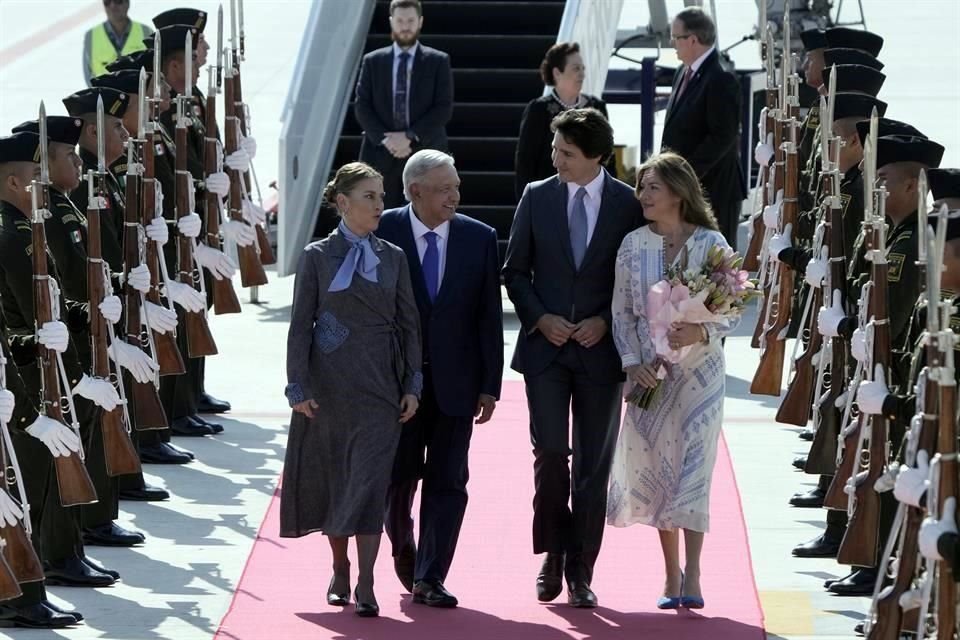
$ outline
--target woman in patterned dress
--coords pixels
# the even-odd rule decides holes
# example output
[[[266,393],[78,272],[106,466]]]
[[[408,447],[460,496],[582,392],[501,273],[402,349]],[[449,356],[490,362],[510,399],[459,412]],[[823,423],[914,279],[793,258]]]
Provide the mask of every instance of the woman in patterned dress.
[[[356,537],[359,574],[354,595],[357,615],[376,616],[379,610],[373,591],[373,571],[382,533],[386,495],[402,425],[415,414],[422,385],[419,320],[404,251],[374,236],[383,210],[383,185],[381,175],[364,163],[350,163],[340,168],[324,194],[342,216],[339,226],[326,238],[306,246],[298,266],[287,346],[287,385],[285,393],[293,410],[281,490],[281,537],[300,537],[317,531],[327,535],[333,552],[333,575],[326,596],[329,605],[344,606],[350,601],[350,568],[346,549],[350,537]]]
[[[658,528],[665,563],[666,583],[658,608],[703,607],[700,585],[700,557],[704,535],[709,525],[709,492],[721,426],[724,394],[725,364],[721,338],[734,327],[728,325],[677,323],[667,337],[672,348],[693,347],[679,364],[666,364],[662,390],[646,410],[628,403],[614,456],[607,509],[609,524],[621,527],[641,523]],[[646,294],[654,284],[663,279],[667,267],[679,265],[694,269],[703,264],[711,246],[727,246],[691,166],[680,156],[667,152],[651,158],[638,169],[637,195],[649,224],[626,236],[617,255],[613,315],[613,334],[627,377],[625,396],[637,386],[649,389],[657,384],[658,362],[646,313]],[[680,565],[679,539],[683,529],[686,561],[683,572]]]

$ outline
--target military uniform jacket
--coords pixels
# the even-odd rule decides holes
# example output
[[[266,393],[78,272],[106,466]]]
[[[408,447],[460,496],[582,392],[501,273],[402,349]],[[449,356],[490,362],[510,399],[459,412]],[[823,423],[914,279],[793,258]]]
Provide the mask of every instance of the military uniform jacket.
[[[106,210],[101,212],[101,242],[102,256],[109,266],[112,274],[121,274],[124,270],[123,237],[125,210],[125,195],[119,181],[108,168],[104,184],[106,195]],[[89,197],[88,184],[86,180],[82,180],[80,186],[69,195],[78,215],[87,210]],[[80,154],[83,165],[83,176],[90,170],[97,172],[97,158],[81,147]],[[120,294],[119,279],[112,275],[115,293]],[[83,228],[84,244],[86,240],[86,221],[84,216]]]
[[[821,169],[820,150],[820,103],[818,98],[810,107],[801,124],[800,141],[798,148],[799,188],[799,207],[801,212],[809,212],[815,209],[817,201],[815,194],[819,191],[818,181]]]
[[[15,341],[11,343],[8,339],[5,315],[0,309],[0,347],[6,360],[4,371],[5,388],[14,395],[14,412],[9,426],[20,429],[24,429],[32,424],[37,419],[38,415],[34,397],[29,393],[20,375],[19,368],[16,362],[32,362],[36,355],[35,344],[26,344],[22,341]]]

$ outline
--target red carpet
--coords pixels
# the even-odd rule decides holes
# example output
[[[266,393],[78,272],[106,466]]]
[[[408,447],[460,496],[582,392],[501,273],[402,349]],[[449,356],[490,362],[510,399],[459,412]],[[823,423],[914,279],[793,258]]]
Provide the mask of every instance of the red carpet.
[[[680,640],[702,638],[763,640],[763,619],[755,587],[739,497],[726,445],[721,443],[713,486],[711,533],[706,536],[702,581],[707,607],[699,612],[660,612],[654,607],[663,585],[662,561],[655,531],[642,525],[620,530],[608,527],[593,584],[601,605],[597,610],[574,610],[564,604],[565,593],[554,604],[542,605],[535,600],[534,582],[541,558],[531,553],[530,526],[532,491],[532,459],[522,382],[506,383],[493,422],[475,428],[471,453],[470,500],[455,561],[446,586],[460,598],[461,606],[454,610],[435,610],[412,604],[395,577],[385,535],[378,564],[376,590],[381,609],[380,619],[359,619],[350,606],[343,610],[327,606],[324,597],[331,570],[328,542],[319,534],[295,540],[278,538],[279,497],[273,499],[230,608],[216,636],[216,640],[331,639],[400,640],[407,638],[482,640],[550,640],[652,637]]]

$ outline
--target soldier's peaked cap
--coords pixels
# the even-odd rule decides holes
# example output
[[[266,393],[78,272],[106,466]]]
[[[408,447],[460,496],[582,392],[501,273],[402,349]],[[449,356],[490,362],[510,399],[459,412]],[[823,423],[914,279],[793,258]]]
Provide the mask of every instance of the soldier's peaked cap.
[[[174,52],[184,50],[185,46],[187,33],[191,33],[194,51],[195,50],[199,35],[199,31],[194,27],[186,25],[172,25],[157,30],[161,35],[161,60],[167,55]],[[155,50],[155,46],[156,34],[152,34],[143,40],[149,50]]]
[[[97,102],[98,96],[102,96],[104,110],[104,114],[121,118],[125,113],[129,103],[128,95],[124,92],[109,87],[92,87],[75,93],[63,99],[63,103],[70,115],[79,117],[88,114],[95,114],[97,110]]]
[[[836,27],[825,30],[825,36],[830,48],[847,48],[856,49],[867,53],[874,57],[878,56],[884,42],[882,37],[872,32],[844,27]]]
[[[941,161],[945,150],[943,146],[929,139],[915,136],[897,135],[891,135],[878,138],[877,143],[877,169],[890,164],[901,162],[915,162],[927,167],[938,167]]]
[[[178,8],[166,11],[157,15],[152,19],[155,28],[160,29],[175,25],[187,25],[195,28],[202,33],[207,22],[207,12],[189,8]]]
[[[83,121],[77,117],[54,115],[46,117],[46,124],[47,136],[50,141],[74,146],[78,143],[83,126]],[[39,121],[35,119],[20,124],[12,129],[13,133],[27,132],[39,134]]]
[[[859,92],[873,96],[877,96],[884,83],[886,76],[880,71],[864,65],[838,65],[824,68],[823,75],[824,86],[828,86],[829,79],[832,74],[836,73],[836,92]]]
[[[40,139],[38,134],[24,131],[0,138],[0,164],[11,162],[29,162],[40,163]]]
[[[127,94],[139,94],[139,82],[140,70],[131,70],[125,70],[112,72],[91,78],[91,86],[99,88],[108,88],[123,92]],[[105,102],[105,112],[106,110],[106,100]]]
[[[148,73],[151,73],[153,68],[153,49],[146,49],[127,55],[122,56],[111,62],[106,65],[107,71],[112,72],[132,69],[138,71],[142,68],[146,69]]]
[[[948,198],[960,198],[960,169],[954,168],[933,168],[926,171],[929,188],[934,200],[938,200]]]
[[[824,51],[824,58],[825,66],[853,64],[857,64],[870,67],[881,71],[885,65],[875,57],[867,53],[860,50],[847,48],[829,48]]]
[[[879,115],[883,115],[887,108],[887,103],[867,94],[859,93],[837,93],[835,96],[834,109],[834,120],[857,117],[863,119],[869,119],[875,107]]]
[[[806,51],[811,51],[817,49],[824,49],[828,47],[828,42],[822,29],[809,29],[800,33],[800,37]]]

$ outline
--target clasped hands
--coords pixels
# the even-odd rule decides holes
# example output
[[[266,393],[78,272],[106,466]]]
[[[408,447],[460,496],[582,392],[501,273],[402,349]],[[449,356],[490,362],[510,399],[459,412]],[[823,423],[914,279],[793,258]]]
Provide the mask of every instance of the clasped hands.
[[[381,142],[393,156],[399,159],[407,158],[412,152],[411,141],[407,136],[405,131],[395,131],[393,132],[386,132]]]
[[[608,328],[605,320],[598,316],[589,317],[577,323],[571,323],[561,316],[553,314],[544,314],[537,322],[536,327],[546,338],[550,343],[558,347],[563,346],[567,341],[572,339],[585,348],[589,348],[597,344],[607,332]]]

